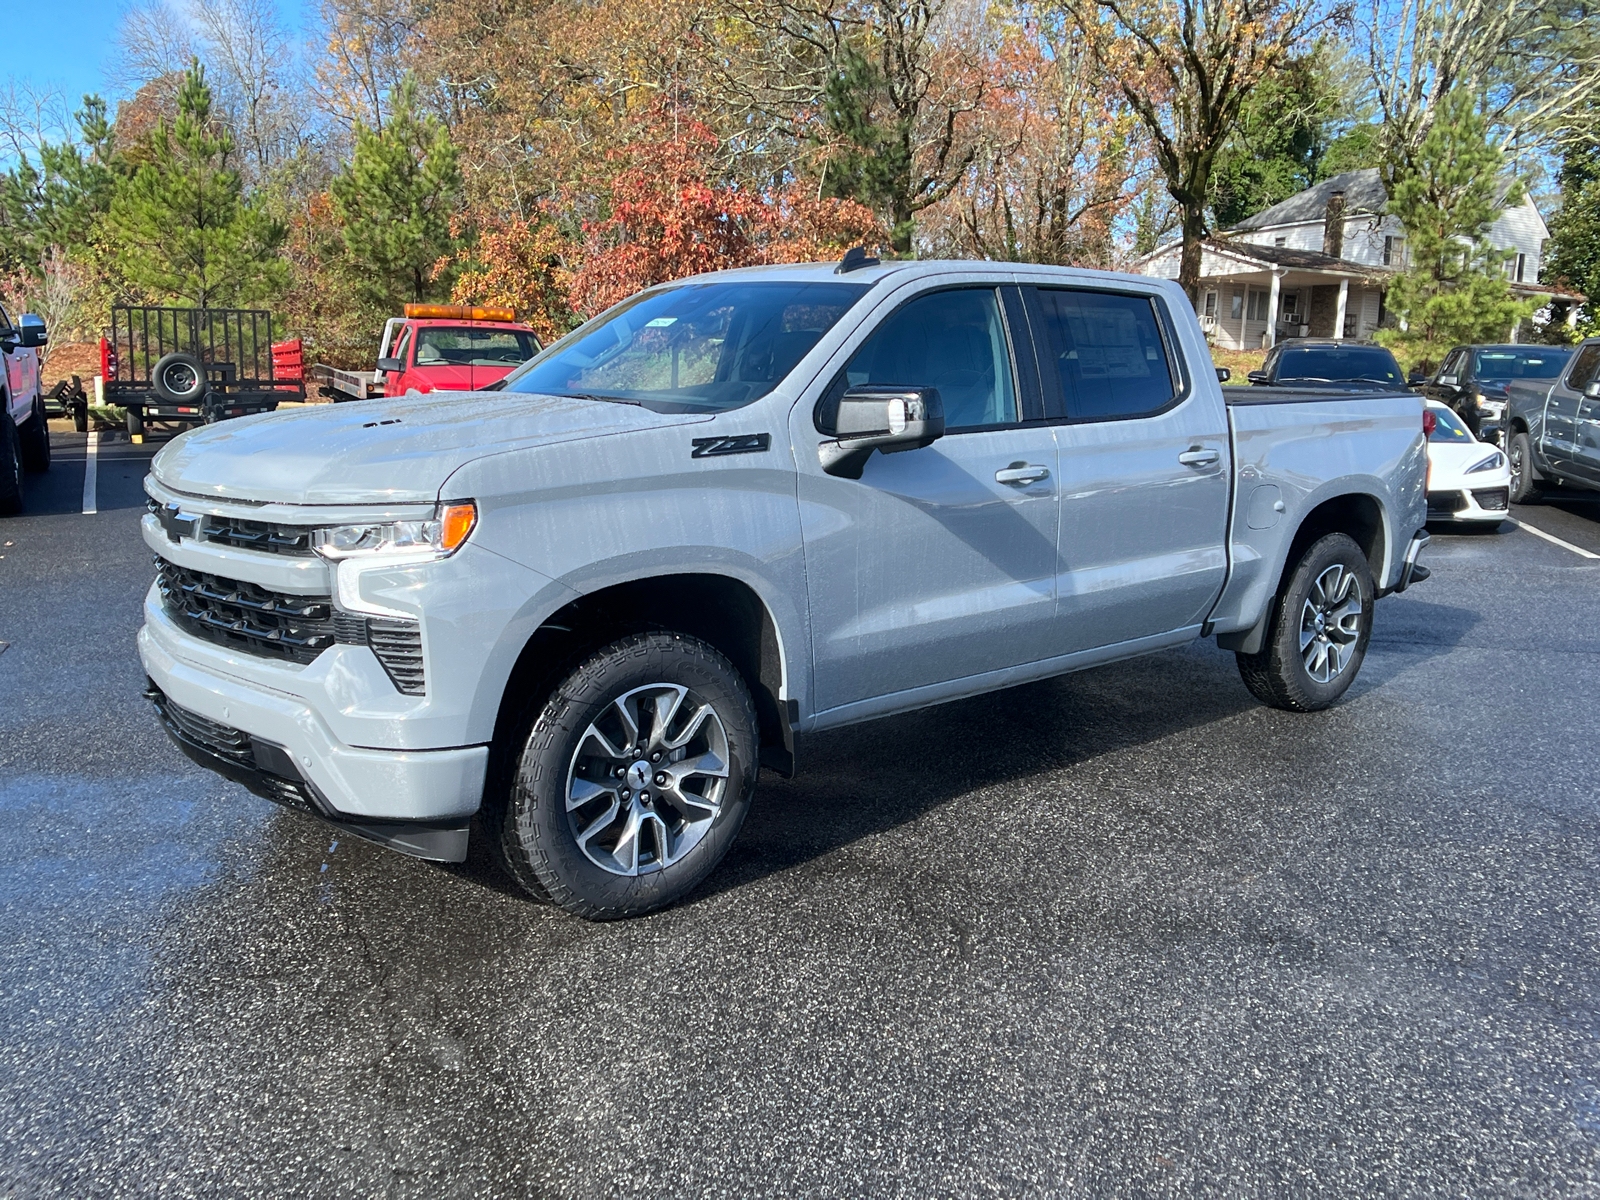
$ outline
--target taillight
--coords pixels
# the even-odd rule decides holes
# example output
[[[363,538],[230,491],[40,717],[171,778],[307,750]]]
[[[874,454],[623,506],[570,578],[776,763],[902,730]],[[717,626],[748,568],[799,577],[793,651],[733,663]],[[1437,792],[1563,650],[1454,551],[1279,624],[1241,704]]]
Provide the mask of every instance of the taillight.
[[[113,381],[117,379],[117,356],[108,339],[101,337],[99,345],[100,349],[101,375],[104,380]]]
[[[1437,427],[1437,419],[1434,412],[1425,408],[1422,417],[1422,427],[1423,431],[1426,436],[1431,436]]]

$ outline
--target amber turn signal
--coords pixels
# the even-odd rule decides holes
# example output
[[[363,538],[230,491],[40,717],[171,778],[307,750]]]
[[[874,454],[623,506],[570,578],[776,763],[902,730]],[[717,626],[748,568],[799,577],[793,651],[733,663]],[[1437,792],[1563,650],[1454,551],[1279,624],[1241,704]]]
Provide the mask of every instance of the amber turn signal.
[[[476,507],[474,502],[468,501],[449,504],[442,506],[439,519],[441,524],[441,548],[447,553],[453,552],[468,538],[476,524]]]

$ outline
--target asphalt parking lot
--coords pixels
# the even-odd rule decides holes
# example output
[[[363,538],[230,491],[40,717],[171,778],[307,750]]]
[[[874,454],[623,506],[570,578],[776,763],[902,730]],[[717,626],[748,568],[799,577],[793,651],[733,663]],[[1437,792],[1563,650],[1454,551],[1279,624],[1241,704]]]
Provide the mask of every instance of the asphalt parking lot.
[[[55,470],[33,484],[29,514],[0,524],[0,1193],[0,1197],[132,1195],[728,1197],[1393,1194],[1484,1196],[1594,1195],[1600,1183],[1600,763],[1592,747],[1600,690],[1600,501],[1573,496],[1516,511],[1528,529],[1434,537],[1431,580],[1381,604],[1364,673],[1334,711],[1303,717],[1256,706],[1227,655],[1207,644],[805,740],[796,781],[765,775],[740,844],[688,904],[640,921],[592,926],[523,899],[483,861],[443,869],[349,840],[192,766],[168,745],[144,701],[133,640],[152,567],[135,530],[150,445],[98,444],[95,515],[83,513],[85,437],[58,432]]]

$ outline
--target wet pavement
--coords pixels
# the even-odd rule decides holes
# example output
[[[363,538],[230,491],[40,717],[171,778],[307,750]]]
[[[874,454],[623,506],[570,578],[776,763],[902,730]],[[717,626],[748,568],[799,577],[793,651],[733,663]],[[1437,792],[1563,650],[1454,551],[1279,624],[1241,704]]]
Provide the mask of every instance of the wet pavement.
[[[1435,536],[1429,582],[1381,603],[1366,668],[1343,703],[1324,715],[1264,710],[1245,692],[1230,656],[1207,644],[805,740],[796,781],[765,774],[745,832],[721,870],[683,906],[640,921],[591,926],[524,899],[483,861],[442,869],[353,841],[193,767],[167,744],[145,702],[132,641],[151,567],[135,529],[148,446],[99,445],[99,514],[81,514],[83,437],[58,434],[56,469],[35,484],[29,514],[0,529],[0,951],[0,1197],[132,1195],[738,1197],[1354,1194],[1546,1196],[1600,1191],[1600,803],[1592,717],[1600,703],[1600,562],[1521,531]],[[1600,503],[1569,496],[1515,515],[1573,545],[1600,554]]]

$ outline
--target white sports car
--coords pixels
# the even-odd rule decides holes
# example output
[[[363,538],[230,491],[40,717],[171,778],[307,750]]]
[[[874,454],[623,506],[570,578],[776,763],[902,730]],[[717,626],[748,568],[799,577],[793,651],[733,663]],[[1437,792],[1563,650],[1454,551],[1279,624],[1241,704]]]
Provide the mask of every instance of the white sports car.
[[[1429,400],[1425,411],[1434,418],[1428,436],[1427,520],[1431,521],[1462,521],[1497,525],[1508,517],[1510,468],[1505,454],[1495,446],[1477,440],[1459,416],[1444,404]]]

